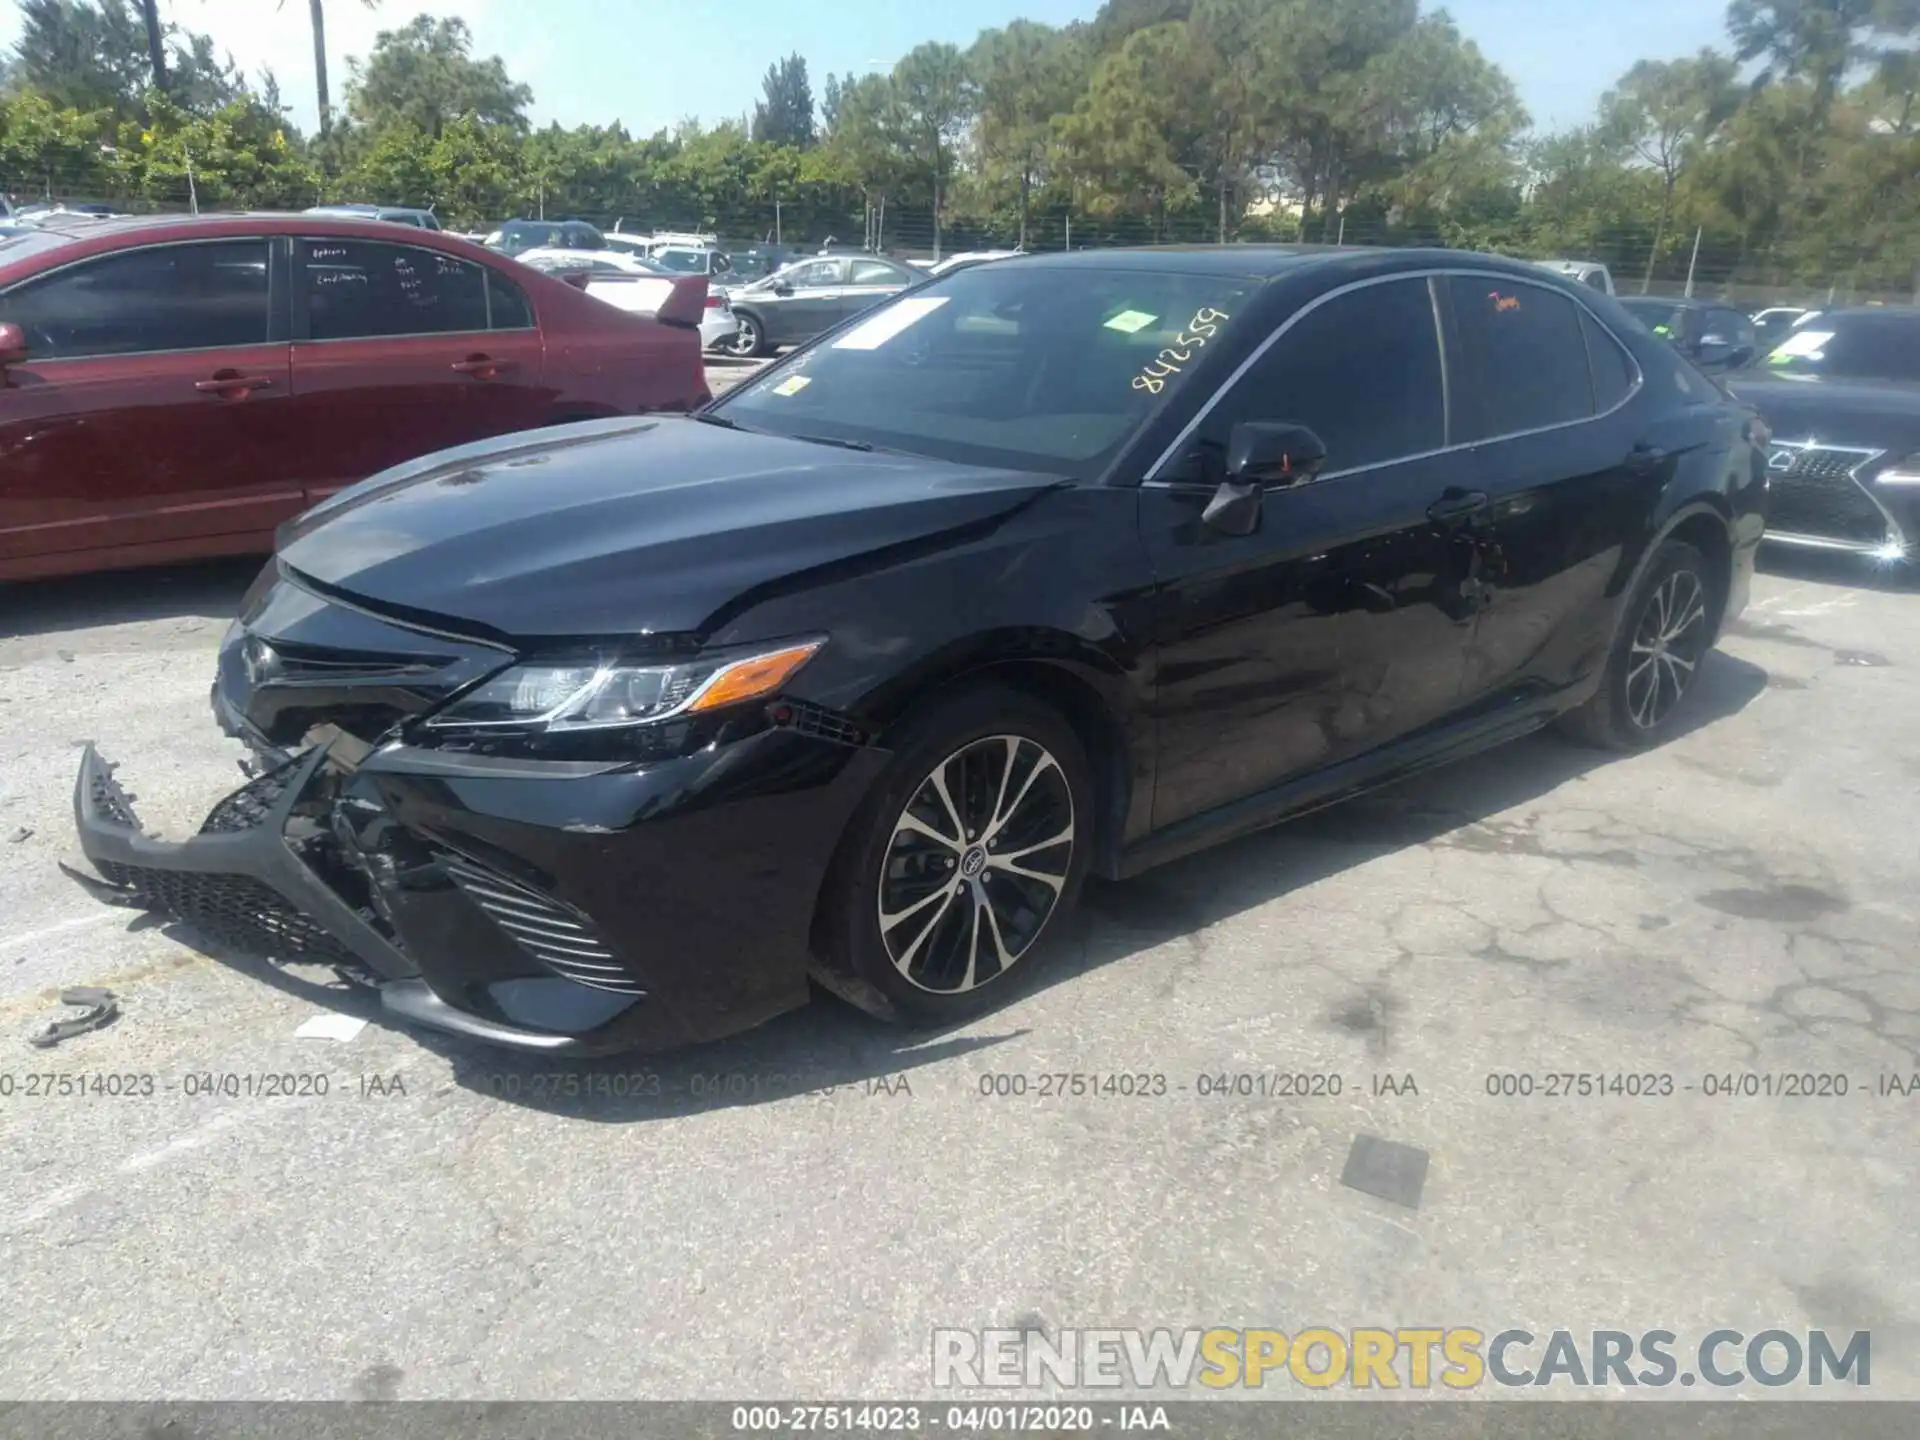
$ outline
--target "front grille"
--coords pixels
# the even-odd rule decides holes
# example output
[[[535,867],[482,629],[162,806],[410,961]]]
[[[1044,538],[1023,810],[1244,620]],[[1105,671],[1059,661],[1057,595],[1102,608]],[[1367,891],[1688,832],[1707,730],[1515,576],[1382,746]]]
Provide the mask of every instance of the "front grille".
[[[1863,546],[1878,546],[1889,538],[1888,519],[1855,478],[1855,472],[1875,458],[1876,452],[1839,447],[1777,445],[1774,456],[1790,461],[1784,469],[1770,469],[1769,531]]]
[[[89,797],[93,811],[103,819],[125,829],[138,829],[138,823],[131,807],[131,799],[112,778],[104,764],[93,771],[89,788]]]
[[[200,827],[200,834],[217,834],[236,833],[256,828],[268,818],[274,805],[283,795],[293,772],[303,760],[295,759],[259,776],[240,789],[228,795],[213,808]]]
[[[528,956],[552,972],[585,986],[627,995],[645,995],[645,991],[599,937],[591,920],[584,914],[520,882],[464,856],[448,854],[442,858],[445,871],[464,895],[483,912]]]
[[[143,908],[163,911],[197,930],[221,946],[284,963],[336,965],[358,968],[360,962],[343,946],[264,884],[248,876],[156,869],[101,860],[94,863],[105,879],[126,888]]]

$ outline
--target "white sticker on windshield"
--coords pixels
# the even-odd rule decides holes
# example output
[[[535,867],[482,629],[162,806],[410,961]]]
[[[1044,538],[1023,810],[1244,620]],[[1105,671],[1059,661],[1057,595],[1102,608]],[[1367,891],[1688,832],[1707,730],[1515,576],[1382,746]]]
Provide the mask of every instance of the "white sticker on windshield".
[[[1821,357],[1825,346],[1833,337],[1834,331],[1801,330],[1792,333],[1770,352],[1768,359],[1771,364],[1795,358],[1805,357],[1817,360]]]
[[[1123,311],[1104,322],[1105,327],[1129,334],[1137,332],[1153,322],[1157,317],[1151,314],[1130,309]]]
[[[875,350],[947,303],[949,296],[908,298],[898,301],[833,342],[833,349]]]

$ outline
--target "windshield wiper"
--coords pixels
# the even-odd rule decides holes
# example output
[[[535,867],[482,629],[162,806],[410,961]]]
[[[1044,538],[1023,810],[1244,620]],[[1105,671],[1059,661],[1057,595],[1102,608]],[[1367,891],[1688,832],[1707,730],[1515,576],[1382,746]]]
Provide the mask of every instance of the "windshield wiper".
[[[703,412],[694,414],[691,418],[699,422],[734,430],[740,430],[744,428],[737,422],[724,416]]]
[[[792,434],[788,438],[811,443],[834,446],[841,448],[863,452],[873,452],[876,447],[870,442],[810,434]]]

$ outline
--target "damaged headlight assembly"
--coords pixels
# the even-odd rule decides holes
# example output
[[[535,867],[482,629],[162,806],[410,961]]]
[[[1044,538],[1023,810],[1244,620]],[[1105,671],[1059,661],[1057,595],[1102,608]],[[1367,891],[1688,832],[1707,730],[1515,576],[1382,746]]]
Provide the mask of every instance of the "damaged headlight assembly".
[[[577,661],[562,663],[524,663],[512,666],[456,698],[424,721],[425,738],[441,733],[562,736],[601,731],[620,731],[707,713],[776,694],[826,642],[820,637],[663,662]]]

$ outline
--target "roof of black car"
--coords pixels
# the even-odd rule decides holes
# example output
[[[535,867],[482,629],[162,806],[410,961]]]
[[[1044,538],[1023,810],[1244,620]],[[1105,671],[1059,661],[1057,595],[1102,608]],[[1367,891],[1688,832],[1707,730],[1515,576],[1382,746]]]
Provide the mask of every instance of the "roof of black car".
[[[1307,244],[1200,244],[1086,249],[1067,252],[1042,252],[1005,258],[993,264],[1071,268],[1110,268],[1116,265],[1173,272],[1206,273],[1271,279],[1295,269],[1344,265],[1358,268],[1392,255],[1411,267],[1489,263],[1523,274],[1539,271],[1532,263],[1461,250]]]

